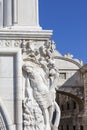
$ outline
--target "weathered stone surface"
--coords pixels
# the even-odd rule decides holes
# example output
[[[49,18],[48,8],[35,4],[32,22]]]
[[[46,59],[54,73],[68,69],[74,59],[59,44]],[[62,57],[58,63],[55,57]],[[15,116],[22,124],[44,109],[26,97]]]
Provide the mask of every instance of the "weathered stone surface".
[[[82,66],[82,61],[73,58],[73,55],[69,54],[69,53],[64,56],[62,56],[59,52],[55,51],[54,41],[50,41],[51,34],[52,36],[52,31],[48,30],[42,30],[39,25],[38,16],[38,0],[4,0],[0,0],[0,130],[52,130],[57,130],[59,125],[60,117],[60,109],[58,105],[55,100],[55,89],[58,89],[57,99],[61,108],[65,110],[65,112],[62,112],[61,125],[59,129],[66,128],[71,130],[75,128],[78,130],[82,128],[80,125],[84,126],[84,130],[87,130],[87,93],[87,73],[85,73],[86,67],[83,67],[81,73],[79,70]],[[56,109],[56,117],[55,114],[53,113]],[[70,107],[70,111],[65,109],[69,109]],[[82,78],[82,74],[84,75]],[[51,120],[54,119],[54,121]],[[4,11],[3,9],[4,6]],[[62,126],[63,123],[63,128]]]
[[[5,0],[4,1],[2,0],[0,2],[0,26],[1,28],[5,27],[9,27],[12,28],[10,27],[17,29],[25,29],[25,28],[29,30],[31,29],[35,30],[33,29],[39,30],[37,29],[41,29],[39,25],[38,14],[38,0],[24,0],[26,1],[22,0],[7,0],[9,1]]]

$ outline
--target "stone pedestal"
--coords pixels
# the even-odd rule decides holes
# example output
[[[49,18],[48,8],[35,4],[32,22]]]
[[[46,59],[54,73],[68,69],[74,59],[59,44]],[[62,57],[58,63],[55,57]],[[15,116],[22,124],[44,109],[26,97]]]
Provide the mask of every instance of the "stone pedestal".
[[[53,130],[57,128],[59,124],[60,116],[60,110],[56,102],[55,101],[55,89],[57,86],[57,84],[59,73],[58,69],[55,67],[53,54],[55,50],[54,51],[55,48],[53,43],[50,39],[51,35],[52,35],[52,31],[44,30],[39,26],[38,15],[38,0],[1,0],[0,3],[0,125],[0,130],[13,130],[51,130],[51,125],[55,126]],[[55,115],[54,125],[52,122],[54,115],[54,111],[56,111],[56,117]]]
[[[23,43],[30,42],[32,47],[32,42],[35,44],[36,48],[36,49],[40,46],[44,46],[42,45],[47,44],[52,34],[52,31],[44,31],[46,30],[38,31],[26,31],[7,29],[1,29],[0,32],[0,113],[1,115],[0,122],[5,125],[4,126],[6,130],[23,130],[23,114],[22,103],[25,96],[24,95],[23,74],[22,76],[23,55]],[[3,121],[1,119],[2,117]],[[3,128],[3,125],[2,126]]]

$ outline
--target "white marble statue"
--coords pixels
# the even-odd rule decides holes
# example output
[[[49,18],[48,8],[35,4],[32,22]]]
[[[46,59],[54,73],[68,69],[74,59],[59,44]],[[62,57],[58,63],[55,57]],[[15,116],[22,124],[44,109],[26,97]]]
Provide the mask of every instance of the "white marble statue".
[[[38,49],[38,51],[37,55],[35,55],[36,53],[34,49],[32,51],[32,47],[29,46],[25,52],[27,51],[29,52],[30,50],[31,54],[30,52],[27,58],[26,57],[23,66],[23,70],[25,74],[25,95],[24,108],[24,130],[32,130],[31,126],[30,123],[32,120],[32,126],[34,130],[49,130],[53,129],[54,130],[54,128],[58,128],[60,117],[60,110],[56,102],[55,101],[55,89],[57,86],[57,84],[59,76],[58,70],[55,68],[54,61],[52,57],[52,47],[50,43],[48,47],[49,48],[42,46]],[[55,110],[56,112],[56,116],[54,120],[54,123],[52,123],[54,112]],[[38,119],[40,120],[40,121],[39,125],[37,122],[37,129],[35,126],[36,123],[35,123]],[[31,118],[31,120],[30,122],[27,118],[26,120],[26,116],[29,118]],[[38,110],[36,115],[36,110],[35,103],[36,105]],[[30,111],[35,111],[35,115],[34,114]],[[28,110],[29,112],[26,112],[26,108]],[[29,113],[30,116],[29,117],[27,113]],[[39,113],[39,119],[38,117],[37,115]],[[36,116],[37,120],[35,120],[35,118]],[[26,122],[27,120],[27,123],[25,123]],[[42,126],[44,127],[39,127]],[[31,129],[29,129],[30,127]],[[32,109],[33,107],[33,110]]]

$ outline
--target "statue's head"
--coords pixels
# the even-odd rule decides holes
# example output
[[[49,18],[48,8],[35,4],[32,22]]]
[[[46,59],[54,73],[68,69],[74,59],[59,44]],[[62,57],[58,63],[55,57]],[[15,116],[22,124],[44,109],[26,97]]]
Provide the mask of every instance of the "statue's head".
[[[26,61],[23,65],[23,67],[22,67],[24,71],[29,72],[31,72],[33,70],[33,66],[31,62],[30,61]]]

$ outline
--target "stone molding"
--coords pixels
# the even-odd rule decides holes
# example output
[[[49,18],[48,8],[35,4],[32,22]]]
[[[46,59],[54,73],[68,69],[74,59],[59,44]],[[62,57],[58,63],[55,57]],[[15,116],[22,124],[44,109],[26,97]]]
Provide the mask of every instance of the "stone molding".
[[[16,91],[15,96],[15,100],[16,102],[15,107],[16,111],[15,116],[16,130],[22,130],[22,71],[21,67],[22,69],[21,65],[22,67],[22,62],[21,49],[19,48],[7,48],[9,49],[5,48],[0,48],[0,54],[3,55],[7,54],[8,55],[13,55],[15,58],[15,62],[16,60],[15,65],[15,93]],[[13,128],[8,129],[11,130],[13,130]],[[7,118],[10,119],[10,117]],[[8,113],[7,111],[6,113]]]
[[[24,30],[20,29],[16,30],[18,29],[4,28],[2,29],[0,29],[0,40],[18,40],[25,39],[23,40],[30,39],[45,40],[49,40],[52,35],[52,30],[38,30],[40,31],[36,30],[37,31],[31,30],[26,30],[24,27]]]
[[[59,59],[71,62],[72,63],[73,63],[78,66],[79,70],[82,66],[82,64],[78,62],[73,59],[68,58],[61,56],[55,56],[54,59]]]

